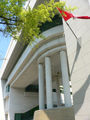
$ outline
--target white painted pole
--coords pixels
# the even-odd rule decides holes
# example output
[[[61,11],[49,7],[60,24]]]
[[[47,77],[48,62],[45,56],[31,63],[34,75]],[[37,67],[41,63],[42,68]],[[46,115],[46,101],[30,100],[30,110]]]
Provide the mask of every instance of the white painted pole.
[[[38,66],[38,70],[39,84],[39,109],[44,109],[44,103],[45,105],[44,98],[44,73],[43,66],[44,65],[40,64]]]
[[[53,108],[53,104],[52,95],[52,81],[51,68],[51,64],[50,57],[45,57],[45,66],[46,80],[46,89],[47,103],[47,107],[48,109]]]
[[[67,61],[67,57],[65,51],[61,51],[60,53],[61,67],[62,75],[62,79],[64,90],[65,104],[66,107],[70,107],[72,105],[71,98],[70,90],[69,77],[68,72]]]

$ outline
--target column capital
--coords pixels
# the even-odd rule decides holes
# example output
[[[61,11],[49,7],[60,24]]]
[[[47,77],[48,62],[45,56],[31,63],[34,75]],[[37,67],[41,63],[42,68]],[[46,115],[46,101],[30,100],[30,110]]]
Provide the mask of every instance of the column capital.
[[[66,53],[66,50],[61,50],[60,52],[61,54]]]

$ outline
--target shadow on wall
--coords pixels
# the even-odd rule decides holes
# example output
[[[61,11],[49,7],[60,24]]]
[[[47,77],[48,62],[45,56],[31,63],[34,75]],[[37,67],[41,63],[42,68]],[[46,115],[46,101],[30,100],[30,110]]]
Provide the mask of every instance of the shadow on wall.
[[[87,79],[81,88],[77,91],[73,97],[74,101],[74,105],[76,105],[76,108],[75,106],[74,110],[75,115],[80,109],[81,108],[84,101],[86,92],[90,84],[90,74]]]
[[[77,40],[77,45],[75,58],[73,63],[70,75],[71,76],[76,62],[80,52],[81,46],[81,38]]]
[[[86,91],[88,88],[90,84],[90,76],[89,74],[87,79],[81,88],[75,93],[73,97],[75,108],[74,107],[74,112],[75,114],[78,113],[78,112],[82,106],[83,103],[85,98]],[[72,75],[76,61],[77,61],[81,48],[81,39],[78,39],[77,41],[77,45],[75,58],[73,63],[70,75],[71,77]]]

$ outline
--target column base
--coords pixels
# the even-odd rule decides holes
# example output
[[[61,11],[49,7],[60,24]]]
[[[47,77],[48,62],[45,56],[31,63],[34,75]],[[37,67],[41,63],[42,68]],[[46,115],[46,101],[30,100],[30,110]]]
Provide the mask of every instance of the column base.
[[[34,120],[75,120],[73,109],[73,107],[69,107],[65,108],[67,107],[64,107],[60,108],[46,110],[39,110],[34,113]]]

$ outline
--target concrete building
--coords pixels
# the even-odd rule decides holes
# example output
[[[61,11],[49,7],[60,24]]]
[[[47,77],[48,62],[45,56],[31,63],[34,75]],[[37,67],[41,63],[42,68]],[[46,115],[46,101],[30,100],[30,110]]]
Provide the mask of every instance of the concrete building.
[[[59,21],[53,27],[48,24],[48,28],[42,31],[45,38],[37,39],[35,43],[32,44],[32,46],[22,46],[22,44],[15,41],[11,40],[8,50],[6,54],[7,60],[3,62],[1,73],[1,84],[2,88],[3,100],[1,96],[2,108],[2,115],[0,120],[57,120],[90,120],[90,66],[89,68],[90,62],[89,63],[90,53],[90,25],[90,20],[74,20],[70,19],[68,22],[72,28],[79,39],[78,42],[66,24]],[[67,0],[67,5],[77,6],[79,8],[73,12],[76,15],[90,15],[90,6],[88,0]],[[41,4],[31,0],[30,4],[33,8],[35,4]],[[72,85],[72,90],[70,89]],[[73,92],[73,95],[70,93]]]

